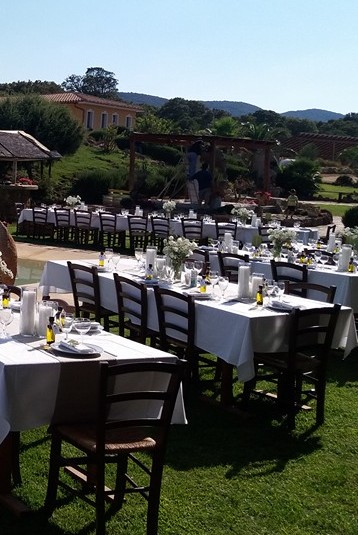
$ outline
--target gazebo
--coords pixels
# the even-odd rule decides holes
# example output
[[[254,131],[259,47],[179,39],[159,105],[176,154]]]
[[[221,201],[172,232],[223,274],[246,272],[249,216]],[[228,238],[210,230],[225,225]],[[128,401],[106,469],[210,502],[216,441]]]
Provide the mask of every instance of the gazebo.
[[[201,140],[209,146],[210,160],[210,168],[215,169],[216,149],[226,148],[241,149],[245,149],[254,153],[260,152],[263,156],[262,174],[263,178],[263,189],[270,192],[270,172],[271,150],[277,144],[276,141],[258,140],[247,138],[241,138],[224,136],[206,135],[174,134],[149,134],[132,132],[129,137],[130,145],[129,189],[132,191],[135,184],[135,170],[136,144],[143,142],[158,144],[179,146],[186,149],[192,145],[195,141]]]

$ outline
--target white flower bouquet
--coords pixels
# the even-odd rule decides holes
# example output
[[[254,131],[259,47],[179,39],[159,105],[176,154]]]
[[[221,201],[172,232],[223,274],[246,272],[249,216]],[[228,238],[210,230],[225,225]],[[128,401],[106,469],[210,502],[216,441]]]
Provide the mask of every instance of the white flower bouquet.
[[[197,246],[196,242],[193,242],[186,238],[182,237],[174,238],[173,236],[169,236],[164,242],[163,253],[169,258],[171,262],[176,275],[178,275],[180,268],[186,257],[191,255]]]
[[[6,263],[2,258],[2,253],[0,250],[0,273],[8,277],[13,278],[13,272],[8,268]]]
[[[163,203],[163,210],[166,212],[172,212],[176,207],[176,202],[172,200],[168,200]]]
[[[235,207],[231,210],[231,214],[235,216],[241,220],[242,222],[246,222],[246,220],[252,217],[255,211],[251,210],[250,210],[243,206],[237,206],[239,207]]]
[[[342,232],[341,234],[344,239],[345,243],[350,244],[351,244],[354,252],[358,254],[358,227],[354,227],[352,228],[346,227]]]
[[[268,231],[268,236],[273,245],[273,253],[275,257],[280,255],[281,250],[284,244],[291,245],[292,240],[294,240],[296,236],[296,231],[289,229],[273,228]]]
[[[75,196],[71,196],[71,195],[64,199],[64,201],[67,206],[73,207],[81,203],[81,198],[79,195]]]

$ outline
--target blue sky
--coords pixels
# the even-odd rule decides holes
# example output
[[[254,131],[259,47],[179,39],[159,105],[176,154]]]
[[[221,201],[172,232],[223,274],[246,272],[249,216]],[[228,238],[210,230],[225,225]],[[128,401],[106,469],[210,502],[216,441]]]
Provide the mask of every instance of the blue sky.
[[[0,83],[22,80],[46,80],[61,83],[71,74],[83,75],[88,67],[101,67],[116,74],[119,91],[139,92],[170,98],[179,97],[196,100],[228,100],[241,101],[279,112],[302,109],[317,108],[343,113],[358,112],[358,0],[100,0],[17,0],[0,7],[1,24],[0,39],[1,56]]]

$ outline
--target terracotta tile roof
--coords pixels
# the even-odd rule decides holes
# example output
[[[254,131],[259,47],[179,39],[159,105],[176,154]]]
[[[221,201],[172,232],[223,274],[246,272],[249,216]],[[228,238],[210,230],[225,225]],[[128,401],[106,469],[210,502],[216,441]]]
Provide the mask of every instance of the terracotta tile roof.
[[[65,92],[63,93],[59,93],[43,95],[46,99],[53,102],[62,103],[84,103],[88,104],[118,108],[122,108],[136,112],[144,111],[140,106],[136,106],[132,104],[121,101],[107,99],[94,96],[78,92]]]
[[[0,130],[0,160],[21,160],[25,161],[38,160],[47,160],[52,158],[52,152],[33,137],[25,132],[23,131],[10,131]]]
[[[318,148],[318,157],[328,160],[335,160],[344,149],[354,146],[358,146],[358,137],[333,135],[327,134],[317,134],[305,132],[284,140],[281,144],[282,147],[290,149],[297,153],[303,148],[308,145],[314,145]]]

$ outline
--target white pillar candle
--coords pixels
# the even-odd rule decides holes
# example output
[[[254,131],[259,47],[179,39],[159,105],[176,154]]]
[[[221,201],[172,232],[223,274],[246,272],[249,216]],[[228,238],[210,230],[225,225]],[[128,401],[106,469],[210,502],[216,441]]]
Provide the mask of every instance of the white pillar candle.
[[[238,297],[241,298],[245,298],[250,297],[250,284],[249,286],[250,278],[250,266],[240,266],[238,272]]]
[[[48,323],[49,323],[49,317],[54,315],[53,313],[53,309],[52,307],[45,304],[40,304],[39,306],[37,334],[40,336],[45,336]]]
[[[331,233],[329,236],[327,247],[327,252],[333,252],[333,251],[335,247],[335,233]]]
[[[342,248],[339,260],[338,266],[338,270],[343,272],[348,270],[348,267],[349,263],[352,253],[352,246],[350,245],[343,245]]]
[[[251,225],[252,227],[256,227],[257,225],[257,216],[258,215],[254,214],[253,213],[251,221]]]
[[[155,269],[156,265],[156,260],[157,248],[155,247],[148,247],[146,251],[146,260],[145,265],[146,269],[148,269],[150,263],[152,266],[153,270]]]
[[[20,334],[29,336],[34,335],[35,331],[35,320],[36,298],[36,290],[23,290],[22,295],[22,299],[20,317]]]
[[[137,205],[135,208],[135,215],[139,216],[140,214],[139,215],[140,210],[140,206]]]
[[[260,285],[263,285],[263,275],[258,273],[254,273],[252,274],[251,287],[251,297],[256,298],[256,296],[258,289]]]

